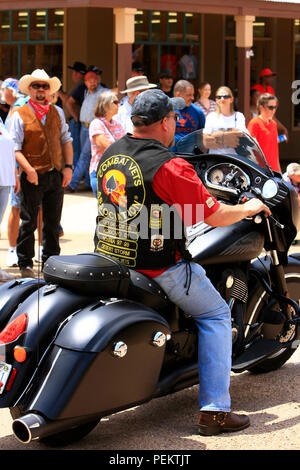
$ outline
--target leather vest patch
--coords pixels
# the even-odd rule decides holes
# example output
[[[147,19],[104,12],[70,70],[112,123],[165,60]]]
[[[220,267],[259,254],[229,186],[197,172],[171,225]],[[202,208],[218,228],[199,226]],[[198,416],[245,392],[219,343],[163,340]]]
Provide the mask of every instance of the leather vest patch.
[[[137,224],[133,222],[144,207],[146,192],[141,169],[134,159],[128,156],[120,155],[114,155],[100,162],[97,173],[99,182],[98,187],[98,217],[99,221],[97,227],[98,243],[97,250],[108,255],[112,255],[128,266],[132,267],[136,265],[137,252],[138,248],[138,229]]]
[[[97,171],[98,199],[98,213],[95,237],[95,251],[113,257],[130,268],[141,269],[153,269],[173,265],[176,259],[176,252],[178,248],[184,246],[185,239],[182,220],[178,215],[178,212],[159,197],[152,188],[152,181],[156,173],[163,164],[173,158],[173,154],[157,141],[149,139],[134,139],[127,135],[110,146],[104,153],[99,163]]]

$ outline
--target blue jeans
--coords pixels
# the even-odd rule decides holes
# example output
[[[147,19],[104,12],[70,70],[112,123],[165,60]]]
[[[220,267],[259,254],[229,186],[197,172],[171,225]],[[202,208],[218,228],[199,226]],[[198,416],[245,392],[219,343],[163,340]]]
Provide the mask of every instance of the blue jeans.
[[[90,176],[90,183],[94,194],[97,199],[97,176],[96,171],[93,171]]]
[[[81,147],[80,146],[80,122],[78,122],[73,118],[71,118],[69,122],[69,128],[71,135],[73,139],[72,145],[73,147],[73,167],[75,168],[80,156]]]
[[[73,173],[72,179],[69,185],[72,189],[77,190],[77,188],[82,179],[85,178],[85,182],[86,186],[90,186],[89,168],[91,157],[91,145],[89,137],[89,129],[82,125],[81,124],[80,134],[81,150],[79,159]]]
[[[185,286],[187,274],[187,263],[182,260],[154,279],[162,287],[172,302],[179,306],[185,313],[192,316],[198,328],[198,358],[199,380],[199,405],[201,410],[214,411],[230,411],[231,403],[229,391],[230,381],[232,342],[231,315],[228,305],[216,290],[207,277],[204,269],[199,265],[193,262],[190,263],[191,271],[191,283],[188,295],[186,295],[187,290]]]

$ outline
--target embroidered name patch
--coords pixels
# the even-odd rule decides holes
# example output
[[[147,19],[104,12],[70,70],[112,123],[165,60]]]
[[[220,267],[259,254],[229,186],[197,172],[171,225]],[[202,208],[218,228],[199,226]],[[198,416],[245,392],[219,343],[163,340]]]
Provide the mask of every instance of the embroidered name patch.
[[[211,208],[215,203],[215,202],[212,197],[209,197],[206,201],[206,206],[207,204],[208,208]]]

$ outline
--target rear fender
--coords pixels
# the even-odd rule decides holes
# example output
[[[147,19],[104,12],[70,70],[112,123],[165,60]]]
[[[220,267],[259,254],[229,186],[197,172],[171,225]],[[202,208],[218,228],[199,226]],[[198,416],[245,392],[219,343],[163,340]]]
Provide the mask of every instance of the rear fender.
[[[69,316],[76,311],[92,303],[93,299],[86,296],[76,294],[64,288],[48,284],[35,291],[20,304],[10,319],[11,321],[20,315],[26,313],[28,317],[27,321],[26,330],[15,340],[3,346],[1,350],[5,352],[5,361],[16,369],[16,377],[10,391],[5,391],[0,397],[0,407],[11,406],[24,389],[31,377],[39,361],[51,342],[54,338],[60,324]],[[25,347],[27,354],[25,362],[18,362],[14,359],[13,352],[16,345]]]
[[[153,310],[137,303],[126,300],[119,300],[83,309],[71,317],[59,333],[51,350],[44,360],[38,375],[20,403],[25,412],[31,411],[40,413],[50,419],[63,419],[77,416],[96,415],[100,416],[149,400],[156,388],[164,357],[165,341],[159,346],[154,343],[154,335],[160,331],[166,338],[170,333],[169,325],[164,318]],[[117,344],[122,342],[125,353],[122,358],[114,353]]]
[[[21,303],[35,291],[46,283],[42,280],[34,279],[27,279],[20,279],[8,282],[4,284],[0,287],[0,331],[2,330],[20,303]]]
[[[293,261],[294,263],[296,259],[299,263],[300,265],[300,253],[291,253],[290,257],[289,255],[289,260]]]

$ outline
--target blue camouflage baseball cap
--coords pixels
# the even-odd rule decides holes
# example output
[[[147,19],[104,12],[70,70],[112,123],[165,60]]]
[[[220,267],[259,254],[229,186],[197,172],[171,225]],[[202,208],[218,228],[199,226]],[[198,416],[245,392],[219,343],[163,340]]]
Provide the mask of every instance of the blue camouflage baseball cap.
[[[20,91],[18,87],[18,80],[14,78],[6,78],[2,83],[1,88],[6,88],[14,90],[17,94],[21,95]]]
[[[156,89],[152,89],[144,91],[135,97],[132,105],[131,116],[132,121],[135,126],[149,125],[159,121],[165,117],[171,110],[180,110],[186,107],[185,99],[179,97],[173,98],[169,98],[162,90]]]

